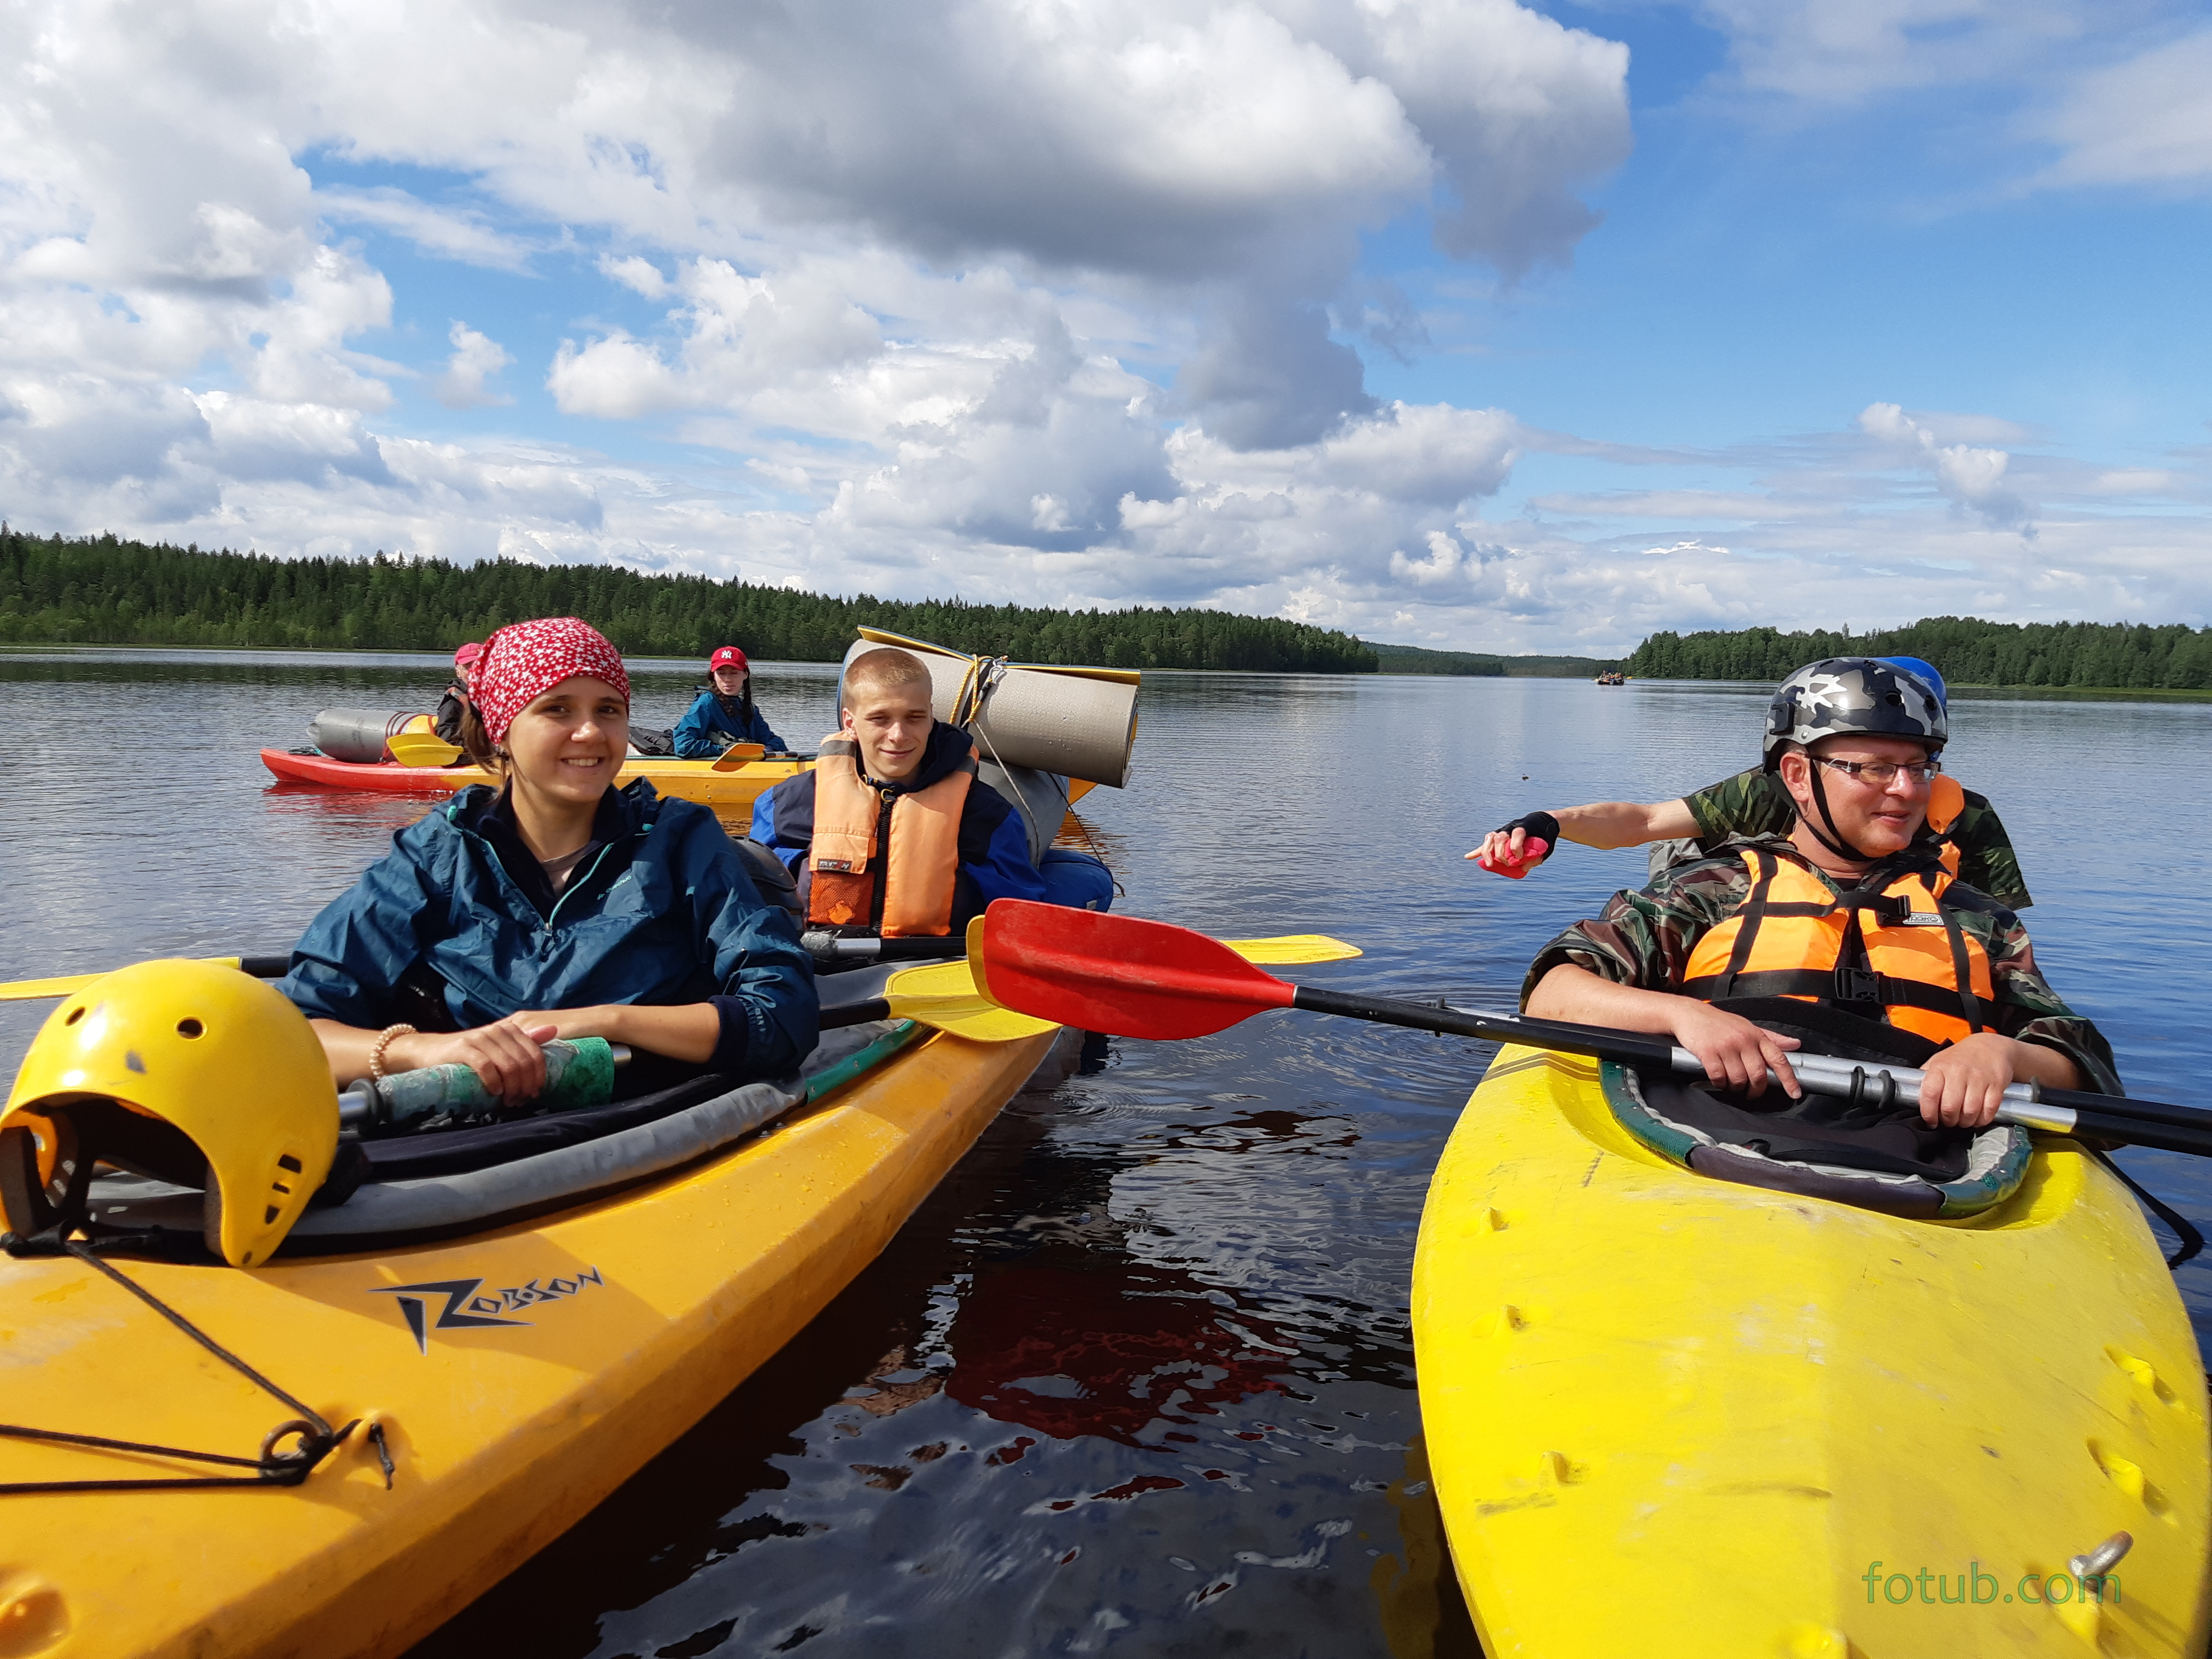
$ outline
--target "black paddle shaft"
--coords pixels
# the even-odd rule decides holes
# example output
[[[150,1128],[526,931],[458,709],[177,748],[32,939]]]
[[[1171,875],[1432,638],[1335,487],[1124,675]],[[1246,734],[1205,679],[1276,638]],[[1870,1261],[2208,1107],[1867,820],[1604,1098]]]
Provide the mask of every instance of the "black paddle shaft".
[[[1506,1015],[1493,1015],[1396,1000],[1350,995],[1303,985],[1296,988],[1291,1006],[1313,1012],[1503,1043],[1518,1043],[1634,1065],[1656,1065],[1671,1071],[1674,1064],[1675,1046],[1668,1040],[1571,1024]]]
[[[876,999],[821,1010],[818,1028],[826,1030],[892,1018],[890,1006],[887,999]]]
[[[2203,1157],[2212,1157],[2212,1131],[2202,1127],[2185,1127],[2090,1109],[2077,1109],[2072,1128],[2064,1132],[2088,1138]],[[2106,1097],[2083,1094],[2077,1098],[2105,1100]],[[2053,1094],[2073,1091],[2050,1091]]]
[[[832,959],[842,958],[866,961],[909,960],[943,960],[962,958],[967,955],[964,935],[895,937],[889,939],[848,937],[810,932],[802,936],[802,943],[811,954]]]
[[[1665,1039],[1526,1017],[1487,1014],[1395,1000],[1353,996],[1301,985],[1296,988],[1291,1006],[1310,1011],[1439,1033],[1577,1054],[1620,1063],[1676,1069],[1676,1048]],[[2040,1103],[2074,1113],[2073,1132],[2096,1139],[2196,1155],[2212,1156],[2212,1111],[2075,1091],[2040,1090]]]

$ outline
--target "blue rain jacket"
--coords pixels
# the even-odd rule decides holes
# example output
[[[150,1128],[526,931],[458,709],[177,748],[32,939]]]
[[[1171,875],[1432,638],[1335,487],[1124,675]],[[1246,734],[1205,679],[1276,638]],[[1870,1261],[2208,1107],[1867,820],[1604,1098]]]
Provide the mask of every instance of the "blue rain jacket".
[[[734,845],[706,806],[661,797],[641,780],[603,796],[592,834],[597,843],[558,897],[519,836],[498,790],[475,785],[393,837],[392,850],[309,925],[278,988],[307,1014],[368,1030],[413,1019],[406,985],[440,997],[456,1029],[472,1029],[518,1012],[620,1003],[661,1006],[714,1002],[723,1027],[710,1070],[758,1077],[787,1074],[816,1045],[818,1008],[811,963],[787,915],[761,898]]]
[[[673,729],[673,747],[678,758],[716,758],[734,742],[757,742],[772,752],[785,751],[789,746],[770,728],[756,703],[747,719],[740,716],[736,698],[725,702],[711,689],[702,692]]]
[[[1030,859],[1028,836],[1018,813],[1000,793],[979,781],[972,783],[965,799],[957,836],[958,856],[951,932],[958,933],[995,898],[1013,897],[1043,902],[1052,898],[1045,879]],[[815,775],[808,770],[781,782],[757,798],[750,836],[777,854],[797,877],[802,907],[811,893],[811,872],[805,867],[811,845],[815,807]],[[940,721],[934,724],[921,768],[906,786],[890,786],[895,793],[920,792],[955,769],[968,755],[972,741],[965,732]],[[875,890],[878,914],[886,884],[879,879]]]

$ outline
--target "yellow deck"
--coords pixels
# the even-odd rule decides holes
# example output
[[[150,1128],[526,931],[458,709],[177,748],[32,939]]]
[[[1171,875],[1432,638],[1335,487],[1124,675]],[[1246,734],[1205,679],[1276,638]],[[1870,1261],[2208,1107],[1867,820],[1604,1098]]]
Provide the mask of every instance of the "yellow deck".
[[[1988,1216],[1953,1223],[1917,1222],[1706,1179],[1671,1165],[1620,1132],[1603,1103],[1595,1062],[1510,1048],[1501,1052],[1450,1139],[1429,1196],[1415,1261],[1413,1318],[1426,1448],[1459,1576],[1490,1659],[1699,1659],[2204,1655],[2211,1494],[2204,1370],[2185,1309],[2133,1197],[2069,1141],[2043,1141],[2023,1190]],[[2100,1601],[2079,1601],[2066,1561],[2123,1529],[2136,1540]]]
[[[934,1036],[770,1134],[691,1171],[585,1208],[493,1234],[385,1255],[289,1261],[257,1272],[122,1261],[125,1271],[337,1425],[356,1417],[384,1422],[398,1467],[390,1492],[361,1431],[298,1489],[0,1496],[0,1659],[104,1659],[107,1656],[364,1656],[398,1654],[577,1520],[783,1345],[873,1258],[1035,1067],[1054,1038],[1049,1034],[996,1045]],[[285,1410],[77,1261],[0,1261],[0,1419],[43,1427],[252,1456]],[[116,1455],[0,1439],[0,1481],[204,1472]],[[427,1346],[420,1349],[391,1286],[479,1280],[460,1309],[524,1322],[508,1326],[437,1329],[445,1293],[422,1291]]]

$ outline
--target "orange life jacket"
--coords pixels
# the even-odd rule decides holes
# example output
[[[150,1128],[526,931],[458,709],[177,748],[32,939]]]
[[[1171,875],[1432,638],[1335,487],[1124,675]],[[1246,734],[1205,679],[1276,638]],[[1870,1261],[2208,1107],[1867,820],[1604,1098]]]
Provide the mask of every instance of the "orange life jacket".
[[[1965,809],[1964,790],[1956,780],[1947,775],[1938,775],[1932,783],[1927,811],[1927,829],[1942,839],[1938,855],[1946,870],[1954,878],[1959,873],[1960,854],[1957,845],[1948,834]]]
[[[883,938],[949,934],[955,898],[960,821],[978,762],[973,744],[961,766],[922,790],[911,793],[873,787],[859,772],[857,742],[840,732],[822,739],[814,771],[814,821],[808,860],[811,880],[807,921],[818,927],[875,929]],[[878,849],[884,803],[890,805],[887,854]]]
[[[1767,843],[1738,848],[1751,878],[1751,889],[1739,907],[1696,943],[1685,971],[1683,991],[1705,1000],[1773,995],[1826,1003],[1911,1030],[1941,1044],[1989,1028],[1984,1008],[1995,996],[1988,953],[1942,900],[1954,877],[1934,858],[1894,873],[1871,872],[1879,886],[1861,886],[1839,894],[1795,850]]]

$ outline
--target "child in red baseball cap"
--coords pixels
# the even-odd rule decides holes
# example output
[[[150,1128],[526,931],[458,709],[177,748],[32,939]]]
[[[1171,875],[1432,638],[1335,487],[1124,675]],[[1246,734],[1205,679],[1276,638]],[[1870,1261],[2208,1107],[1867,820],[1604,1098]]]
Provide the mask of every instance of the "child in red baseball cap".
[[[708,661],[710,689],[702,691],[673,730],[673,748],[678,758],[716,758],[732,744],[743,742],[761,743],[769,753],[787,752],[787,746],[761,715],[753,701],[749,660],[742,648],[729,644],[715,649]]]

